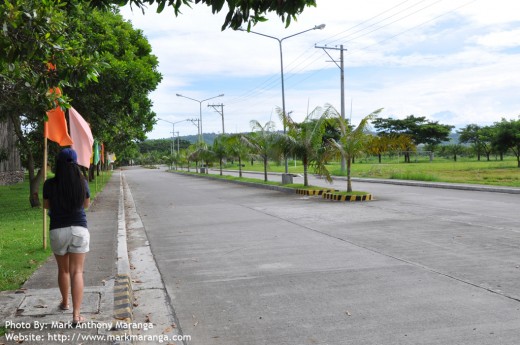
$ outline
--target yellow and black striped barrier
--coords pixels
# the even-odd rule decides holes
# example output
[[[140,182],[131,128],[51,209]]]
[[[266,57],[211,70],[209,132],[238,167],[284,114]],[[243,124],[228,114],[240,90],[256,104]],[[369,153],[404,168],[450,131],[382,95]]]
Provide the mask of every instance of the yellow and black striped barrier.
[[[128,274],[117,274],[116,276],[114,290],[114,318],[120,320],[127,320],[131,322],[133,318],[132,312],[133,302],[133,297],[131,279]]]
[[[335,191],[332,189],[297,189],[296,192],[298,194],[310,196],[318,196],[323,195],[326,193],[330,193]]]
[[[359,195],[345,195],[330,193],[326,193],[322,195],[324,199],[326,199],[336,201],[350,202],[357,201],[368,201],[373,200],[371,194]]]

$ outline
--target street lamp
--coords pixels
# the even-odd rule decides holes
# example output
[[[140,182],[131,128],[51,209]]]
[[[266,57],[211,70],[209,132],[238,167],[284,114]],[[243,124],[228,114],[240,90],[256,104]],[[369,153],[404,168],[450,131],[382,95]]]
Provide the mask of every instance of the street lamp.
[[[202,133],[202,103],[205,101],[207,101],[215,98],[224,96],[224,94],[220,94],[220,95],[209,98],[203,100],[199,100],[188,97],[180,94],[176,94],[176,96],[186,98],[195,101],[199,103],[199,141],[202,142],[203,142]]]
[[[282,110],[285,117],[286,113],[285,103],[284,80],[283,63],[282,42],[284,40],[304,33],[313,30],[317,30],[317,29],[321,30],[325,28],[326,24],[320,24],[322,25],[317,25],[312,28],[281,38],[281,39],[276,37],[256,32],[252,31],[248,31],[240,28],[238,30],[252,33],[277,40],[279,44],[280,55],[281,77],[282,99]],[[285,173],[288,174],[288,165],[287,158],[285,158]],[[283,129],[284,135],[286,132],[286,126],[284,120]]]
[[[175,131],[174,128],[175,124],[191,120],[187,119],[179,121],[173,122],[160,118],[157,119],[159,120],[173,124],[172,125],[172,144],[171,155],[173,155],[174,145],[175,147],[174,136]],[[179,151],[179,146],[177,151],[178,153]]]

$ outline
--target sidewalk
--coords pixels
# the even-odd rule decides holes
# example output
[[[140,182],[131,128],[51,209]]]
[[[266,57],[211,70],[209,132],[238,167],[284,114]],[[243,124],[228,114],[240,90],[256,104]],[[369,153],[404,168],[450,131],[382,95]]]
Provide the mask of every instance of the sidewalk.
[[[61,298],[57,285],[57,268],[53,255],[48,259],[18,291],[5,291],[0,293],[0,326],[11,325],[11,335],[17,335],[17,339],[7,335],[0,337],[0,343],[11,344],[36,342],[47,344],[111,344],[124,342],[113,340],[124,338],[124,331],[117,329],[116,324],[129,320],[116,319],[118,299],[113,297],[119,283],[117,280],[119,255],[118,250],[118,224],[120,216],[121,192],[120,173],[115,171],[103,190],[99,193],[87,213],[88,225],[91,236],[90,251],[87,255],[84,278],[85,282],[84,298],[81,313],[88,321],[80,328],[71,328],[69,324],[72,320],[72,305],[69,311],[61,311],[58,307]]]

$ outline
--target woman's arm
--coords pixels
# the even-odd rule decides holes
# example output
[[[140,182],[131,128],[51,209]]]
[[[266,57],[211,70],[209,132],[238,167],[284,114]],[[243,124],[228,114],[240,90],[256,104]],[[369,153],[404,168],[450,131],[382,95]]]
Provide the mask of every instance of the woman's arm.
[[[90,205],[90,198],[86,198],[83,205],[84,209],[87,209]]]
[[[43,207],[46,209],[50,209],[50,200],[48,199],[43,199]]]

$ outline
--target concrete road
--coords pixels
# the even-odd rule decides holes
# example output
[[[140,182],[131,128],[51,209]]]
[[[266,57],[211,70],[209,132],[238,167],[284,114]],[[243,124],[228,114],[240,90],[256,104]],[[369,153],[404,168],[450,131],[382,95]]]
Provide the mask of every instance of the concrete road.
[[[518,344],[520,333],[520,218],[518,214],[518,195],[356,183],[356,189],[370,191],[377,197],[376,201],[360,203],[339,203],[167,173],[162,171],[136,168],[124,171],[149,239],[151,247],[174,307],[183,334],[192,336],[191,344],[271,344],[281,345],[326,344]]]

